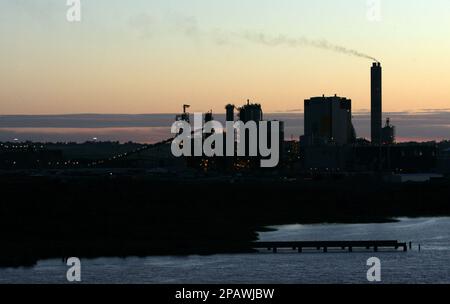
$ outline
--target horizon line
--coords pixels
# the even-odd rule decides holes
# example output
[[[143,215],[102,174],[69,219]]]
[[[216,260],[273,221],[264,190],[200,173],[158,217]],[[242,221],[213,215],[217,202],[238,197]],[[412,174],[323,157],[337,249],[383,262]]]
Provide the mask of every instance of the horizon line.
[[[139,113],[111,113],[89,112],[76,112],[74,113],[54,113],[52,114],[48,113],[26,114],[0,114],[0,117],[11,117],[18,116],[22,117],[45,116],[51,116],[55,117],[60,116],[93,116],[110,115],[115,116],[124,115],[129,116],[152,115],[176,115],[180,113],[176,112],[169,112]],[[446,109],[426,109],[408,110],[388,111],[384,111],[383,114],[431,114],[446,113],[450,113],[450,108]],[[272,111],[264,112],[264,114],[304,114],[304,110],[299,109],[297,110],[288,110]],[[365,114],[372,112],[368,109],[358,109],[351,112],[354,114]],[[221,115],[225,115],[227,112],[213,112],[213,114]],[[189,114],[200,113],[208,113],[208,111],[202,112],[198,111],[194,111]]]

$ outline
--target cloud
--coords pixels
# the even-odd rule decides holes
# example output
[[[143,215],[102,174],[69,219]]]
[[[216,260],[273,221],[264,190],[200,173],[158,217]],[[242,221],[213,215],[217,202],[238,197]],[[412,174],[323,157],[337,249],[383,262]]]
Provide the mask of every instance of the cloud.
[[[440,108],[432,109],[434,108],[430,108],[428,109],[423,109],[419,110],[420,112],[431,113],[446,113],[450,112],[450,108]]]
[[[303,113],[304,111],[304,109],[299,108],[297,109],[292,109],[280,110],[274,112],[276,113]]]
[[[206,38],[206,37],[199,27],[197,18],[193,16],[184,16],[174,13],[168,13],[163,15],[144,13],[140,13],[129,18],[129,25],[132,31],[138,35],[138,37],[146,39],[153,38],[158,34],[167,35],[181,35],[190,39],[197,40],[201,38]]]

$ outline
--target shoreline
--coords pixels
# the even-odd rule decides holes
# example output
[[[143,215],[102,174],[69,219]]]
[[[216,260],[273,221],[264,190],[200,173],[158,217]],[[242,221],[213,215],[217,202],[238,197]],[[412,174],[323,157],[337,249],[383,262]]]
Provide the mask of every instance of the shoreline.
[[[0,255],[0,266],[33,266],[39,260],[51,258],[77,257],[180,255],[252,252],[251,243],[257,240],[259,232],[267,231],[271,226],[284,225],[291,223],[311,224],[340,223],[344,224],[381,223],[392,222],[401,217],[441,217],[450,215],[450,188],[448,182],[413,184],[390,184],[368,180],[354,179],[286,182],[282,181],[244,181],[225,184],[221,181],[184,182],[178,179],[161,181],[136,176],[111,178],[102,177],[74,178],[67,180],[63,177],[0,177],[3,187],[3,199],[0,203],[0,235],[5,245]]]
[[[82,257],[80,258],[90,260],[115,258],[123,260],[124,259],[160,257],[178,257],[183,258],[193,256],[209,256],[222,255],[245,254],[253,254],[258,253],[258,250],[240,250],[242,251],[228,252],[213,252],[209,253],[203,252],[195,253],[173,253],[161,254],[137,255],[115,256],[116,255],[108,256],[93,256]],[[450,218],[450,216],[432,216],[428,217],[407,217],[392,219],[384,221],[379,221],[369,222],[371,221],[363,222],[353,222],[351,223],[347,222],[321,223],[317,223],[299,224],[301,223],[279,225],[277,226],[300,225],[331,225],[364,224],[374,224],[393,223],[397,223],[401,222],[405,219],[427,219]],[[5,266],[0,264],[0,270],[11,269],[18,269],[22,268],[26,269],[30,269],[37,265],[40,262],[55,260],[61,260],[64,262],[60,257],[49,257],[47,258],[39,259],[34,263],[27,265]],[[272,226],[270,227],[266,227],[263,229],[258,229],[258,232],[272,232],[280,230],[274,227],[276,226]],[[264,230],[266,231],[259,231]]]
[[[115,254],[111,255],[86,255],[82,254],[77,256],[81,258],[90,260],[102,258],[118,258],[122,259],[133,258],[158,257],[177,257],[200,256],[210,256],[224,254],[253,254],[259,251],[249,247],[254,241],[258,241],[259,238],[244,243],[242,248],[238,248],[232,251],[224,250],[211,251],[204,248],[190,251],[156,252],[144,254],[133,254],[119,255]],[[63,260],[68,257],[59,255],[43,257],[41,258],[34,257],[28,254],[23,255],[24,251],[15,252],[16,257],[12,259],[0,259],[0,269],[32,268],[42,261],[54,260],[59,259]],[[275,227],[277,226],[296,225],[337,225],[360,224],[372,224],[395,223],[402,221],[398,218],[392,219],[379,219],[360,221],[322,222],[310,222],[304,223],[272,225],[264,227],[258,227],[253,231],[257,234],[267,232],[274,232],[280,230]],[[426,219],[441,218],[447,218],[447,216],[430,216],[424,217],[421,216],[417,217],[403,217],[407,219],[422,218]],[[135,251],[137,243],[131,244],[130,242],[129,246],[131,251]],[[145,241],[137,246],[140,247],[145,247]],[[92,251],[92,243],[89,247]],[[85,241],[82,246],[86,246]],[[25,245],[30,245],[30,242]]]

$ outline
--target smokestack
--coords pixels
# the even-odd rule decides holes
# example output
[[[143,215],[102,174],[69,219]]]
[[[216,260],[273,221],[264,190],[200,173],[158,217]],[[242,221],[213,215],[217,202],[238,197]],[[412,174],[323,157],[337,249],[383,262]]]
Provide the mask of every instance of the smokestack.
[[[371,140],[372,144],[381,145],[382,129],[382,68],[380,62],[374,62],[371,68]]]

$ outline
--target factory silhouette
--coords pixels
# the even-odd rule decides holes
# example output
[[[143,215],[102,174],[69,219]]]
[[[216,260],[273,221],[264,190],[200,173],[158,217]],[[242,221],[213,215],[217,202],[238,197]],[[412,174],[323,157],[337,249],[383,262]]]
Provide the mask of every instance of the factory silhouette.
[[[396,143],[396,129],[388,117],[383,127],[382,74],[382,67],[380,62],[374,62],[371,68],[371,136],[370,141],[358,137],[352,122],[352,101],[346,97],[330,96],[313,97],[304,101],[304,135],[300,137],[299,141],[285,139],[284,122],[280,122],[280,140],[279,144],[281,161],[278,170],[293,170],[297,172],[321,174],[343,172],[374,172],[387,171],[397,173],[414,173],[435,172],[439,166],[437,146],[429,143]],[[252,157],[237,157],[233,159],[224,157],[195,157],[187,158],[189,166],[200,168],[206,171],[213,169],[232,171],[250,171],[258,169],[258,161],[262,156]],[[226,122],[239,120],[245,123],[252,121],[258,123],[264,119],[261,103],[252,103],[248,100],[246,104],[237,108],[231,104],[226,105]],[[183,113],[177,116],[176,120],[190,121],[190,114],[185,110],[191,106],[185,104]],[[211,110],[204,117],[204,123],[213,120],[213,114]],[[245,136],[246,146],[248,146],[249,136]],[[237,119],[234,112],[236,108],[238,112]]]
[[[284,140],[284,123],[277,120],[265,121],[261,105],[252,103],[247,99],[247,104],[238,108],[238,113],[239,120],[236,122],[234,111],[236,107],[231,104],[226,105],[226,128],[219,122],[214,120],[212,110],[204,115],[204,123],[197,121],[194,125],[194,131],[190,126],[190,115],[185,111],[190,105],[184,105],[182,114],[176,116],[176,121],[172,128],[172,132],[178,132],[180,136],[179,128],[183,129],[181,135],[187,143],[177,137],[174,140],[172,144],[172,152],[184,150],[186,143],[188,146],[188,156],[180,153],[176,153],[189,159],[190,166],[195,167],[201,167],[206,171],[210,168],[227,168],[230,170],[237,170],[240,168],[256,168],[258,160],[261,167],[276,167],[279,163],[280,150],[283,146]],[[208,143],[208,147],[212,145],[213,155],[206,155],[197,149],[197,152],[193,158],[194,152],[196,150],[194,146],[196,141],[203,144]],[[209,123],[213,123],[214,126],[218,126],[222,129],[222,133],[216,133],[216,129],[205,128]],[[184,135],[186,126],[191,136],[189,137]],[[196,113],[196,117],[201,119],[202,113]],[[183,127],[180,126],[179,122],[184,122]]]
[[[49,175],[55,174],[96,175],[108,174],[130,176],[142,174],[193,177],[203,173],[226,176],[237,174],[256,177],[289,178],[316,176],[361,174],[374,175],[381,173],[383,177],[394,181],[407,179],[406,174],[423,174],[422,181],[436,178],[436,175],[447,176],[450,172],[450,146],[448,141],[436,142],[422,142],[396,143],[396,129],[388,117],[383,124],[382,65],[377,61],[372,64],[370,74],[371,90],[370,140],[358,137],[352,119],[352,100],[341,96],[323,96],[309,98],[304,101],[304,134],[297,139],[287,139],[285,135],[286,122],[270,119],[266,120],[262,105],[248,100],[242,107],[227,103],[225,116],[220,115],[221,123],[234,122],[256,124],[256,132],[249,129],[245,131],[243,139],[235,135],[234,142],[227,141],[226,130],[215,130],[202,134],[202,141],[211,140],[211,134],[216,139],[219,133],[223,133],[223,156],[190,156],[176,157],[172,154],[171,147],[174,138],[170,138],[154,144],[106,142],[91,141],[80,144],[74,143],[0,143],[0,170],[21,170],[26,174],[31,174],[35,170],[41,170],[40,174]],[[261,138],[267,141],[269,150],[278,149],[278,163],[277,167],[261,168],[262,161],[271,159],[267,155],[263,155],[258,150],[256,155],[251,153],[254,146],[261,147],[260,142]],[[268,131],[267,138],[263,138],[259,128],[259,122],[265,122],[269,131],[274,123],[279,126],[278,141],[272,143],[272,134]],[[175,121],[191,123],[190,104],[183,106],[183,112],[175,117]],[[203,114],[202,125],[214,120],[213,111]],[[242,140],[245,146],[244,157],[236,147],[242,148]],[[227,148],[234,144],[235,153],[227,153]]]

